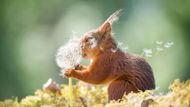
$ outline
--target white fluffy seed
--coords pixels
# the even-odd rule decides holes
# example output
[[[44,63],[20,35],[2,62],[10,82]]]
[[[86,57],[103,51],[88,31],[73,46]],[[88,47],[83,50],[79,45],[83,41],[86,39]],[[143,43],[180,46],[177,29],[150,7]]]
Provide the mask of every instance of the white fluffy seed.
[[[82,51],[81,46],[80,39],[76,37],[71,38],[65,45],[64,45],[60,47],[56,55],[56,62],[58,66],[62,69],[61,72],[64,72],[65,69],[73,68],[80,63],[82,56]]]

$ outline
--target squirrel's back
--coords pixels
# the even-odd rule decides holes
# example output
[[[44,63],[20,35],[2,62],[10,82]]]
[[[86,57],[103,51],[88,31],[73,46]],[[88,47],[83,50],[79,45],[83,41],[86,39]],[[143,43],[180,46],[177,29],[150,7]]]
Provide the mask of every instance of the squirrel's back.
[[[112,66],[111,64],[113,74],[118,76],[117,80],[120,79],[125,80],[125,81],[130,83],[136,86],[137,89],[138,87],[138,90],[142,90],[143,91],[149,89],[154,89],[155,87],[155,82],[152,69],[151,67],[145,59],[139,56],[130,54],[128,53],[124,53],[119,48],[116,52],[110,53],[110,57],[112,64]]]

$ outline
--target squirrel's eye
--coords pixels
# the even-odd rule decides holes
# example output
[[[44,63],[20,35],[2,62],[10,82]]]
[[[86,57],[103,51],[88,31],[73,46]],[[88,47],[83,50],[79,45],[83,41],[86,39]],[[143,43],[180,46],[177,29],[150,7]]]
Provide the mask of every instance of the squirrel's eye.
[[[92,38],[93,37],[89,37],[85,39],[85,42],[89,42]]]

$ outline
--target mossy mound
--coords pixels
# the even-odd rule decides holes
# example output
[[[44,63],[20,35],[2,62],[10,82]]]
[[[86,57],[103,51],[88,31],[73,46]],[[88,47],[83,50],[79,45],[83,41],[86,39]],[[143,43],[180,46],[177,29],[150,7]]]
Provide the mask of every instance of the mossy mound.
[[[169,87],[170,91],[164,95],[160,95],[154,94],[154,90],[148,90],[144,92],[135,93],[131,93],[127,95],[125,95],[121,101],[114,101],[110,103],[107,102],[107,91],[106,87],[98,86],[93,86],[80,83],[77,84],[73,86],[73,101],[74,107],[126,107],[190,107],[190,80],[189,80],[185,82],[181,82],[177,79]],[[69,107],[69,87],[66,85],[62,85],[61,88],[61,95],[59,94],[48,91],[41,90],[37,90],[33,96],[27,96],[19,101],[16,99],[8,99],[1,102],[0,103],[0,107]]]

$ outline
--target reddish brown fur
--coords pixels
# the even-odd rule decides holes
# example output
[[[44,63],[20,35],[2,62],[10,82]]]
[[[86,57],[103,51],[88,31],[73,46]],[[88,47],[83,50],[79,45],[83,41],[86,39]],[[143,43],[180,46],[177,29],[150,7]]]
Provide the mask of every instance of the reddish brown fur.
[[[102,26],[97,29],[98,30],[88,32],[83,36],[82,40],[81,40],[84,47],[83,48],[83,56],[89,58],[93,60],[87,68],[80,66],[77,70],[75,69],[68,69],[65,73],[65,75],[69,77],[73,77],[91,84],[98,84],[109,83],[108,92],[109,101],[112,100],[116,100],[121,99],[124,93],[134,92],[138,92],[139,90],[146,91],[144,90],[154,89],[155,85],[153,73],[151,68],[149,64],[142,58],[138,56],[132,55],[128,53],[125,53],[118,48],[112,36],[111,24],[109,22],[105,22]],[[89,48],[87,38],[88,40],[88,35],[90,35],[95,38],[98,42],[97,46],[93,49]],[[116,52],[111,51],[114,49]]]

